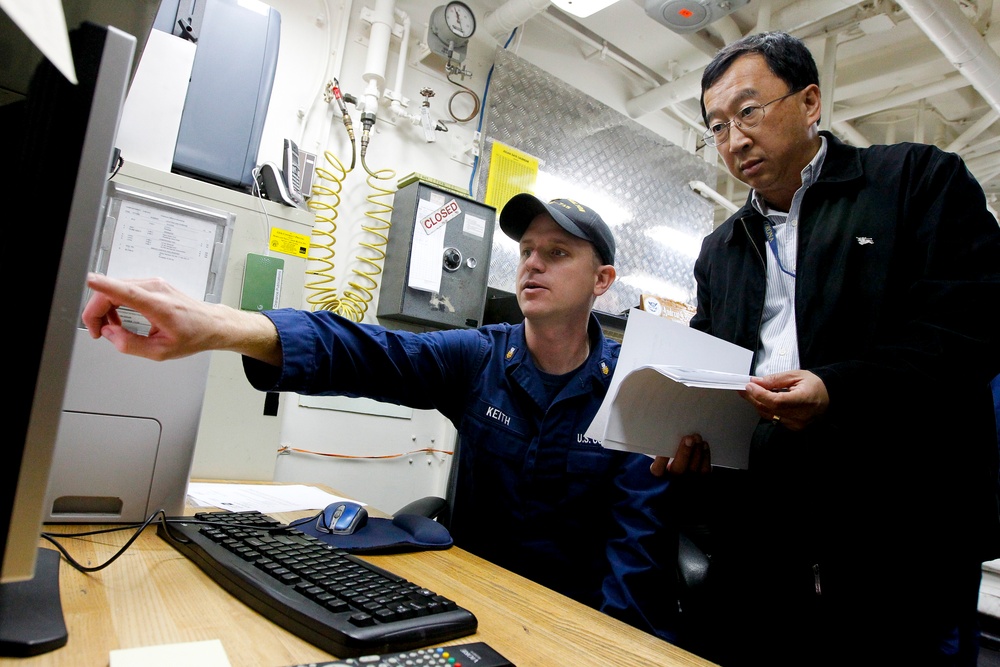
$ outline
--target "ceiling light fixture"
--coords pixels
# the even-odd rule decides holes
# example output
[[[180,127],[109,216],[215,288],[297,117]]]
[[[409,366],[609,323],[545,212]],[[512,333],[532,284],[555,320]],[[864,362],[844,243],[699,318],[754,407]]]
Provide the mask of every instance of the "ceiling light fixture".
[[[617,0],[552,0],[552,4],[561,10],[576,17],[583,18],[587,17],[617,2]]]

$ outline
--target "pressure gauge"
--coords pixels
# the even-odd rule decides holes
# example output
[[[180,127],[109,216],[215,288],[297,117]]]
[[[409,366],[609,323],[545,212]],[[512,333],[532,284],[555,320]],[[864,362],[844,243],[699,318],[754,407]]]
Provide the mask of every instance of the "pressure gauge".
[[[438,6],[432,11],[428,27],[427,45],[431,51],[446,58],[450,61],[456,61],[461,62],[465,58],[469,38],[474,34],[476,26],[476,19],[469,6],[457,0],[453,0],[445,5]]]
[[[471,9],[461,1],[453,0],[447,4],[434,10],[432,17],[431,30],[444,41],[455,40],[467,40],[474,34],[476,26],[476,19]]]

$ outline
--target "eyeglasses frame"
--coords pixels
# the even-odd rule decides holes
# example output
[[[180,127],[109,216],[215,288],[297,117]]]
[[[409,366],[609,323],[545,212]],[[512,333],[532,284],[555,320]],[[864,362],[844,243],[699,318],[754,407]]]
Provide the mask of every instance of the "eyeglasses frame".
[[[759,108],[762,112],[762,116],[758,122],[749,126],[744,126],[734,115],[728,122],[724,123],[726,134],[726,138],[721,142],[716,141],[715,136],[710,127],[703,133],[702,138],[706,145],[715,147],[726,143],[729,139],[732,125],[736,125],[741,131],[745,129],[751,129],[760,125],[763,121],[766,115],[764,111],[766,107],[801,92],[805,88],[800,88],[763,104],[749,105],[741,108],[738,114],[743,112],[748,108]]]

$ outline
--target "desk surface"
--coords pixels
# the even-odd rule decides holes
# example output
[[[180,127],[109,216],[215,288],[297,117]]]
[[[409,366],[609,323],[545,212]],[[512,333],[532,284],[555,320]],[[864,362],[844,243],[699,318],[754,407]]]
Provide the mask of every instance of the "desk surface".
[[[64,648],[43,655],[24,659],[0,659],[0,666],[34,667],[39,666],[106,667],[112,649],[219,639],[233,667],[278,667],[332,659],[331,655],[287,632],[236,600],[148,528],[129,550],[107,568],[91,574],[81,573],[63,561],[60,565],[61,595],[70,640]],[[454,546],[448,550],[364,557],[373,563],[451,598],[477,615],[479,627],[477,634],[448,643],[485,641],[518,666],[637,667],[713,664],[494,565]],[[61,538],[61,542],[79,562],[92,565],[106,561],[131,535],[130,530],[78,539]],[[82,531],[85,526],[49,526],[52,532]],[[277,515],[280,520],[289,521],[290,515]]]

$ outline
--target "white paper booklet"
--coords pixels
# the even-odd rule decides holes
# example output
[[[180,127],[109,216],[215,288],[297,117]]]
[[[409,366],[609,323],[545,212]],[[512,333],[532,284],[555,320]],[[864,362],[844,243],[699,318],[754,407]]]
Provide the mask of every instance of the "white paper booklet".
[[[755,410],[735,392],[748,384],[752,352],[679,323],[633,308],[629,314],[618,363],[607,395],[585,436],[601,441],[604,447],[672,457],[682,436],[698,432],[710,445],[713,465],[746,469],[750,438],[759,418]]]

